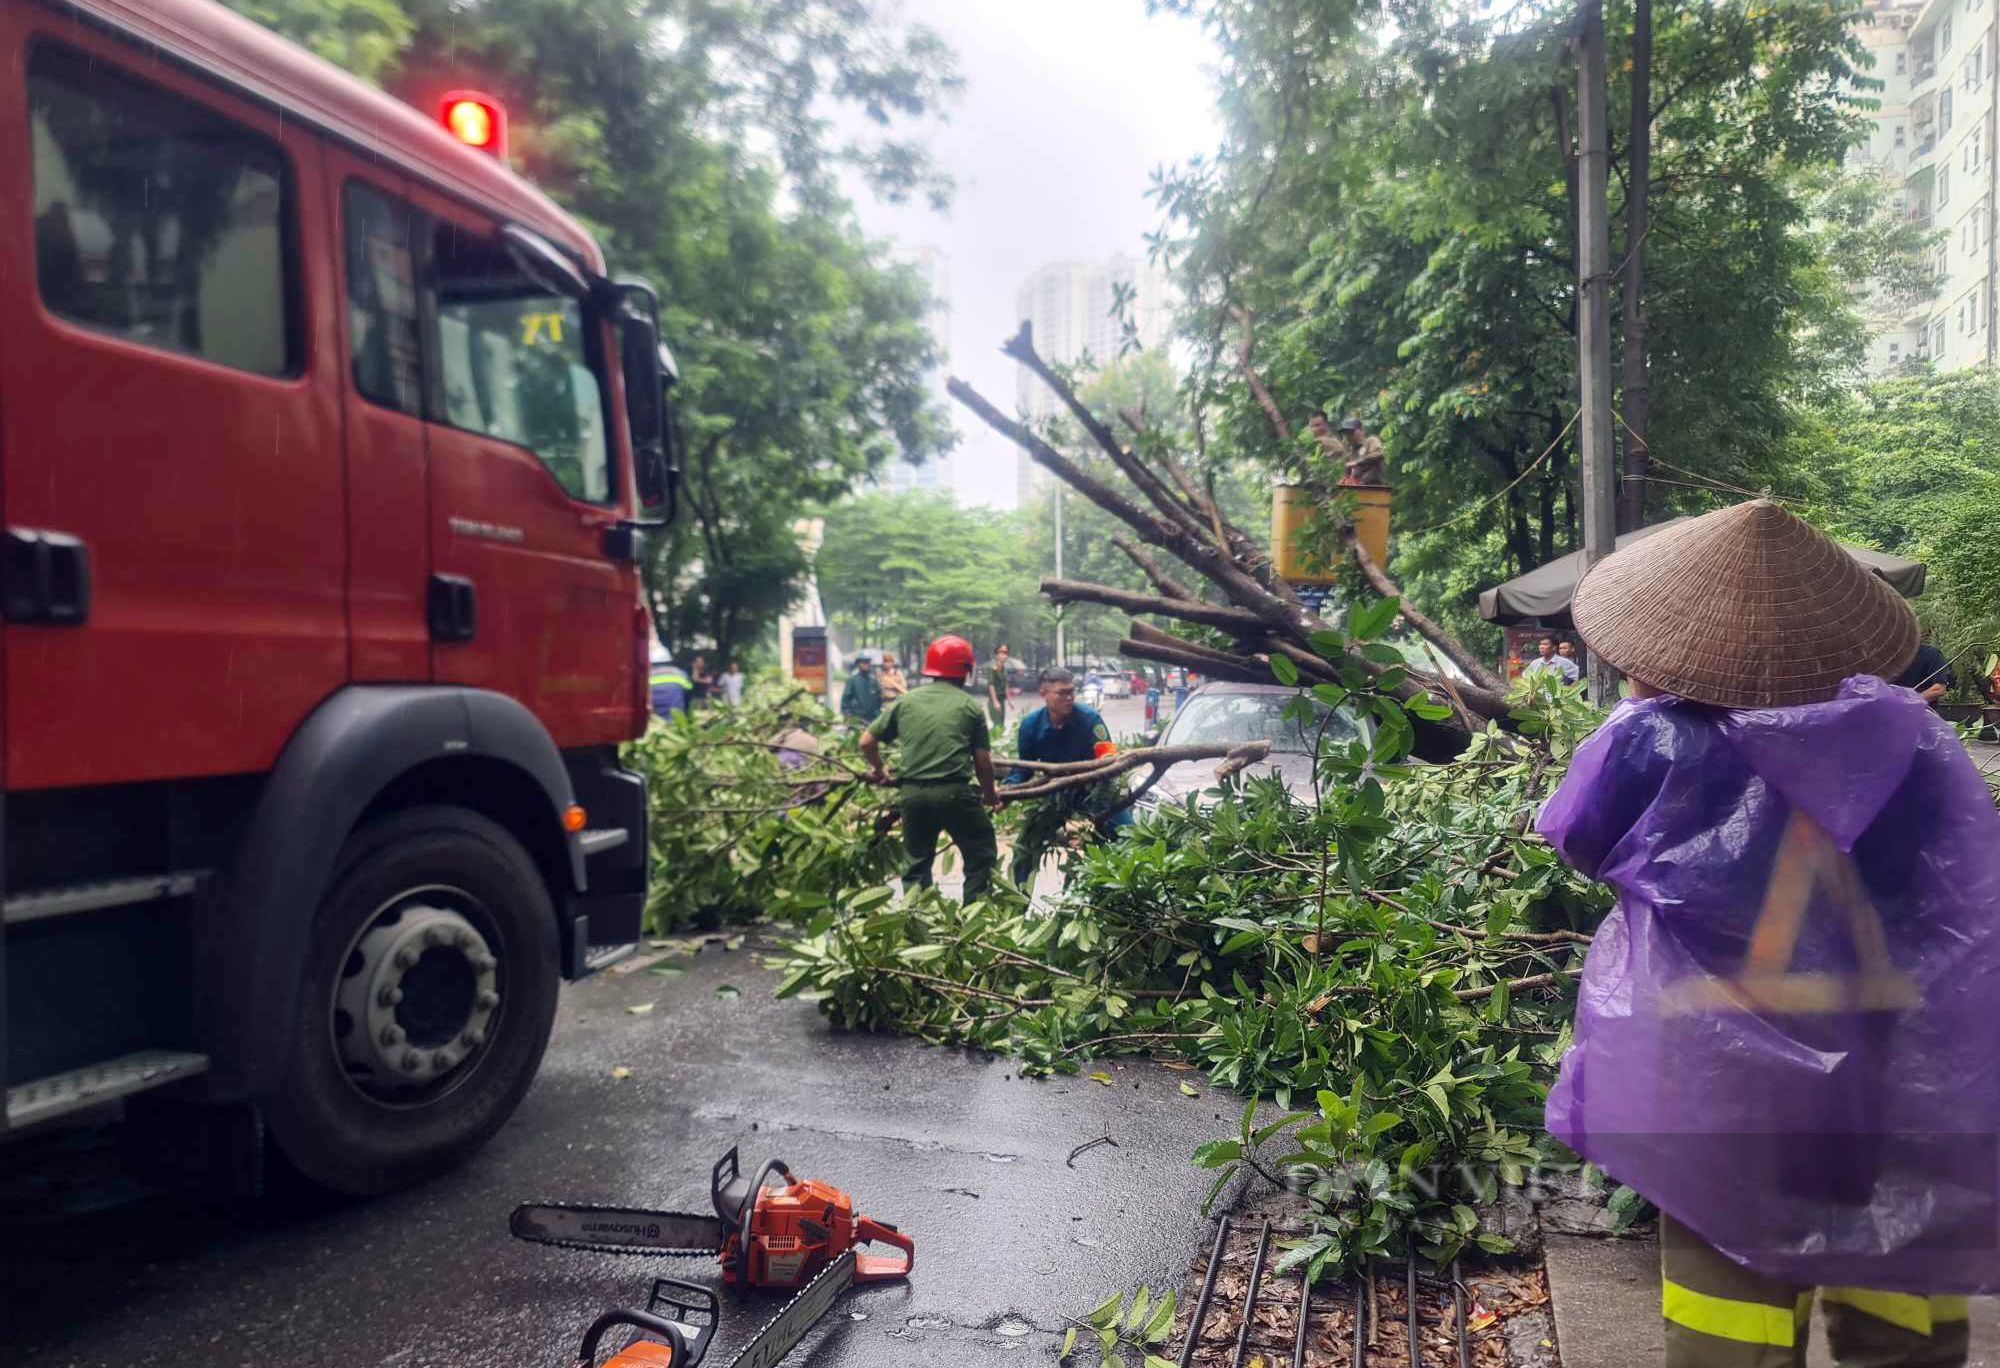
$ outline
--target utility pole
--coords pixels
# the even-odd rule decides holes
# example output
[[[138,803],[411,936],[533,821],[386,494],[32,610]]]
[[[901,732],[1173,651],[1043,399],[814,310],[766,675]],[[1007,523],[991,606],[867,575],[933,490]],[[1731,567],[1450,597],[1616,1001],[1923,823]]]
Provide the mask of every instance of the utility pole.
[[[1615,478],[1611,420],[1609,279],[1607,82],[1602,0],[1581,0],[1577,41],[1579,198],[1578,266],[1581,415],[1580,432],[1585,574],[1616,548]],[[1590,656],[1590,697],[1603,707],[1617,699],[1618,675],[1613,668],[1593,651]]]
[[[1619,530],[1632,532],[1644,524],[1650,471],[1648,328],[1643,296],[1647,237],[1650,229],[1650,181],[1652,0],[1635,0],[1632,46],[1632,75],[1625,236],[1627,255],[1623,272],[1624,343],[1621,400],[1625,429],[1622,436],[1624,484],[1619,498]]]
[[[1058,482],[1054,489],[1054,577],[1059,580],[1063,578],[1063,488]],[[1056,617],[1055,636],[1056,663],[1059,667],[1066,665],[1064,623],[1064,607],[1058,604],[1055,610]]]

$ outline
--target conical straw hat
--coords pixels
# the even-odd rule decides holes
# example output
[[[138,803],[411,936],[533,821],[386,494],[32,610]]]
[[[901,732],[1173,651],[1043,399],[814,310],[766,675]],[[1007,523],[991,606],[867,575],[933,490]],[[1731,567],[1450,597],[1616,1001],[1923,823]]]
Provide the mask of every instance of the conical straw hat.
[[[1900,596],[1825,535],[1768,500],[1759,499],[1701,516],[1652,534],[1605,558],[1584,577],[1573,596],[1572,617],[1589,648],[1635,679],[1688,699],[1735,708],[1762,708],[1831,700],[1846,677],[1862,673],[1893,679],[1914,657],[1921,636],[1913,613]]]

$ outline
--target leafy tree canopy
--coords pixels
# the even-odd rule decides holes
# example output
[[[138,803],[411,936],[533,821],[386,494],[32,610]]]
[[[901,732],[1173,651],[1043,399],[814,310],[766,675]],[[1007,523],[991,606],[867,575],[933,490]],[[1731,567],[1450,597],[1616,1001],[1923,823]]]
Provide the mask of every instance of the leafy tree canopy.
[[[1220,46],[1225,143],[1220,153],[1161,174],[1154,188],[1168,222],[1156,241],[1192,300],[1185,331],[1198,350],[1195,401],[1215,412],[1214,439],[1244,454],[1272,451],[1266,417],[1235,377],[1239,308],[1254,312],[1257,366],[1295,429],[1313,406],[1358,413],[1385,437],[1398,496],[1398,578],[1462,630],[1474,624],[1468,592],[1569,550],[1574,543],[1575,284],[1574,73],[1564,51],[1573,5],[1529,2],[1494,20],[1454,6],[1412,3],[1386,8],[1343,0],[1181,0],[1171,7],[1201,15]],[[1856,4],[1790,0],[1749,7],[1690,0],[1655,5],[1647,304],[1651,328],[1651,517],[1712,506],[1711,480],[1754,489],[1770,482],[1795,403],[1829,395],[1858,362],[1866,333],[1854,306],[1861,285],[1879,275],[1917,289],[1922,232],[1888,213],[1880,186],[1839,170],[1866,114]],[[1628,199],[1629,6],[1608,6],[1614,229]],[[1312,445],[1301,433],[1277,460],[1304,465]]]

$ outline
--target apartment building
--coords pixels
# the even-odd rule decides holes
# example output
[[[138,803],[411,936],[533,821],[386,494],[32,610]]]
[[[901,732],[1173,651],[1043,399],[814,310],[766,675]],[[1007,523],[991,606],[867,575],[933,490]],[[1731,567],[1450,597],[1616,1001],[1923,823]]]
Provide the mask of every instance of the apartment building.
[[[1943,372],[1994,362],[2000,334],[1994,323],[1995,283],[2000,276],[1994,233],[1996,174],[1994,139],[2000,124],[2000,81],[1995,80],[1995,0],[1883,0],[1872,6],[1859,32],[1876,61],[1871,75],[1885,82],[1869,142],[1853,154],[1852,163],[1872,168],[1893,186],[1899,211],[1942,236],[1932,251],[1938,290],[1930,299],[1899,300],[1876,294],[1867,306],[1875,334],[1866,366],[1871,375],[1889,375],[1911,360],[1927,361]]]
[[[1016,316],[1031,323],[1037,351],[1053,364],[1074,365],[1087,357],[1100,368],[1118,361],[1123,338],[1121,319],[1113,312],[1118,287],[1130,287],[1133,299],[1126,313],[1143,348],[1165,346],[1172,329],[1171,288],[1164,274],[1148,263],[1122,253],[1106,259],[1056,262],[1041,267],[1019,286],[1016,298]],[[1017,368],[1017,411],[1036,423],[1058,412],[1061,401],[1024,366]],[[1017,496],[1023,506],[1049,477],[1025,455],[1018,457]]]

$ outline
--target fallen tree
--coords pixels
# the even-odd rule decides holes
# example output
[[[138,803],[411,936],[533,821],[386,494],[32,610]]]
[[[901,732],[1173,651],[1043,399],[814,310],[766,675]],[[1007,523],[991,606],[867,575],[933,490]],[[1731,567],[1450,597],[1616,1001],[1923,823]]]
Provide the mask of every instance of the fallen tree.
[[[1050,387],[1089,438],[1124,477],[1132,495],[1111,487],[999,409],[965,381],[954,376],[946,386],[952,395],[1066,485],[1129,527],[1137,540],[1112,539],[1156,588],[1156,596],[1071,580],[1045,579],[1041,589],[1055,603],[1089,602],[1119,608],[1135,616],[1121,652],[1227,679],[1267,682],[1287,675],[1269,663],[1277,655],[1305,678],[1384,692],[1406,702],[1425,700],[1439,707],[1413,709],[1417,755],[1430,760],[1458,754],[1483,722],[1506,718],[1505,683],[1456,637],[1413,606],[1346,528],[1340,541],[1370,589],[1397,602],[1405,621],[1470,681],[1453,684],[1439,673],[1411,669],[1392,648],[1362,649],[1351,637],[1307,610],[1250,537],[1225,516],[1214,498],[1166,446],[1155,443],[1152,459],[1122,442],[1036,350],[1028,323],[1001,349]],[[1147,615],[1171,618],[1227,634],[1233,649],[1198,648],[1137,620]],[[1251,365],[1252,339],[1246,315],[1240,367],[1281,442],[1290,441],[1292,431]],[[1163,551],[1215,589],[1221,602],[1202,602],[1141,545]],[[1338,491],[1329,487],[1313,490],[1327,505],[1337,507]],[[1143,418],[1125,413],[1126,426],[1143,435]]]
[[[1109,1085],[1103,1060],[1145,1054],[1181,1070],[1180,1092],[1194,1100],[1229,1092],[1275,1101],[1290,1123],[1246,1111],[1241,1130],[1199,1147],[1194,1161],[1218,1171],[1217,1191],[1240,1166],[1271,1176],[1303,1152],[1321,1169],[1313,1229],[1287,1263],[1330,1275],[1408,1248],[1445,1263],[1468,1243],[1505,1248],[1470,1212],[1538,1164],[1567,1161],[1540,1133],[1543,1093],[1567,1043],[1575,977],[1609,894],[1563,866],[1528,821],[1597,717],[1573,691],[1532,680],[1517,692],[1518,735],[1483,729],[1454,763],[1401,767],[1359,743],[1321,748],[1319,798],[1308,807],[1277,778],[1223,780],[1225,797],[1208,805],[1169,804],[1128,836],[1083,851],[1060,898],[1031,908],[1010,888],[965,908],[930,894],[897,902],[884,887],[817,914],[772,962],[786,973],[779,994],[814,1000],[836,1025],[1008,1052],[1024,1075],[1077,1072]],[[1058,780],[1094,764],[1034,766]],[[1197,1125],[1207,1118],[1207,1100],[1191,1103]]]

